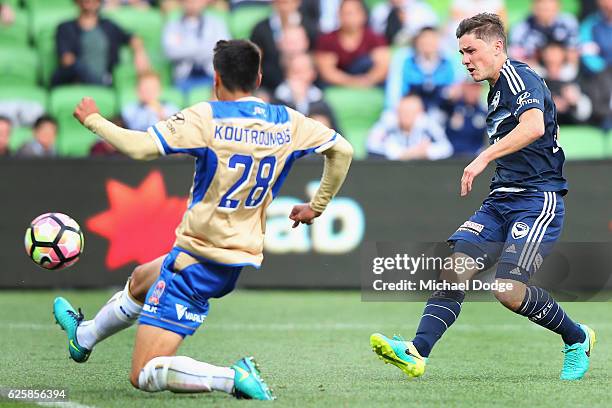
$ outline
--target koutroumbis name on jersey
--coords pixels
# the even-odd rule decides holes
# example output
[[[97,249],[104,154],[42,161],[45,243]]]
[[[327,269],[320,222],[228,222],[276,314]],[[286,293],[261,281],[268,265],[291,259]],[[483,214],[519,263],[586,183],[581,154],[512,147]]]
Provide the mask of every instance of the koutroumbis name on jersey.
[[[291,132],[289,128],[284,129],[281,131],[272,132],[261,130],[243,128],[238,126],[220,125],[216,125],[214,132],[214,139],[222,141],[241,143],[270,147],[275,146],[279,146],[291,143]]]

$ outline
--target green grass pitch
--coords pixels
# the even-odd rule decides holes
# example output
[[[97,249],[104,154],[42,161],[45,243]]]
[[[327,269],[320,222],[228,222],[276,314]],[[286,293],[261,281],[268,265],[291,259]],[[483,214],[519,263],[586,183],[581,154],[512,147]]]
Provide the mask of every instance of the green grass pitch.
[[[447,407],[530,406],[547,407],[610,406],[610,379],[612,324],[612,303],[564,303],[565,310],[577,320],[589,324],[596,330],[598,338],[589,372],[584,380],[572,384],[558,380],[562,360],[560,338],[495,303],[466,303],[458,321],[436,346],[424,377],[409,381],[398,368],[382,363],[369,348],[369,335],[377,330],[389,335],[399,333],[410,339],[419,320],[423,303],[364,303],[357,292],[317,292],[239,291],[212,303],[209,317],[197,334],[185,342],[178,353],[219,365],[229,365],[243,355],[254,355],[261,366],[263,375],[279,397],[273,406],[322,407],[443,406]],[[222,393],[182,395],[167,393],[149,394],[132,389],[127,380],[135,330],[131,328],[98,345],[87,363],[78,365],[68,359],[64,334],[52,321],[51,306],[55,295],[66,296],[90,317],[112,293],[108,291],[52,292],[6,292],[0,292],[0,387],[35,388],[67,388],[74,406],[105,407],[163,407],[244,406],[257,402],[237,401]],[[27,405],[0,401],[0,406],[22,407]]]

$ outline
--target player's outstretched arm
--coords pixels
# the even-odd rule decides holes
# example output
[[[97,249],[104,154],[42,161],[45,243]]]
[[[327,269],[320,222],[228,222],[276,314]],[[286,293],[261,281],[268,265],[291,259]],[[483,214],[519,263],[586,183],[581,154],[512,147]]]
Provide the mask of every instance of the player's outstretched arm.
[[[334,145],[321,153],[325,156],[324,169],[319,188],[309,204],[303,204],[294,206],[289,218],[294,221],[293,228],[297,227],[301,223],[309,224],[324,211],[326,207],[339,190],[345,179],[349,169],[353,154],[353,148],[346,140],[339,135],[337,135],[338,140]]]
[[[121,128],[101,116],[98,108],[95,102],[92,98],[84,97],[75,109],[74,116],[87,128],[107,141],[122,153],[136,160],[150,160],[159,157],[160,153],[155,142],[149,134],[145,132],[135,131]]]
[[[515,152],[529,145],[542,136],[545,132],[544,120],[543,113],[540,109],[532,108],[521,114],[518,125],[507,135],[486,149],[464,169],[463,175],[461,181],[461,196],[466,196],[472,189],[473,180],[483,171],[490,162],[499,158]]]

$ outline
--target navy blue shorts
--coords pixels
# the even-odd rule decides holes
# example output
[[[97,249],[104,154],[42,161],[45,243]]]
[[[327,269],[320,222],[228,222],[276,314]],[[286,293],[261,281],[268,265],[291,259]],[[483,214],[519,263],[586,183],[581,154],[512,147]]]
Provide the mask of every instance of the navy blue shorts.
[[[162,328],[176,333],[182,336],[192,335],[203,322],[208,314],[210,298],[219,298],[229,293],[234,289],[242,267],[238,266],[225,265],[201,259],[196,259],[179,248],[174,248],[164,259],[159,278],[149,291],[138,323]]]
[[[550,252],[561,234],[565,209],[562,195],[554,192],[526,192],[515,193],[494,193],[486,198],[479,210],[463,224],[459,228],[448,240],[454,247],[454,252],[464,253],[474,258],[485,258],[485,269],[499,261],[496,278],[517,280],[526,283],[541,265],[544,259]]]

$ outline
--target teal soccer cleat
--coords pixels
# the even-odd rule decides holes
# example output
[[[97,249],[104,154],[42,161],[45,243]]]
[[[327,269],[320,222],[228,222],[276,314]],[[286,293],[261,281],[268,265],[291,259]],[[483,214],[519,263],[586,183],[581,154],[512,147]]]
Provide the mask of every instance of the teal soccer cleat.
[[[54,300],[53,311],[56,322],[66,333],[68,340],[68,350],[71,359],[78,363],[82,363],[87,361],[91,353],[91,351],[79,345],[76,334],[78,326],[80,325],[84,318],[84,317],[80,310],[77,313],[69,302],[64,297],[59,297]]]
[[[387,364],[393,364],[401,370],[407,375],[412,378],[419,377],[424,374],[427,361],[427,358],[421,356],[415,346],[410,342],[405,341],[401,336],[395,336],[391,339],[379,333],[373,333],[370,338],[370,344],[373,350],[379,357],[383,361]]]
[[[258,367],[252,357],[245,357],[236,362],[231,368],[235,370],[234,385],[234,396],[239,399],[271,400],[275,399],[270,389],[261,377]]]
[[[570,345],[565,345],[562,351],[565,355],[562,371],[560,377],[563,380],[577,380],[582,379],[589,368],[590,362],[590,355],[596,340],[595,332],[592,329],[585,325],[580,324],[581,329],[585,332],[585,338],[584,342]]]

